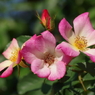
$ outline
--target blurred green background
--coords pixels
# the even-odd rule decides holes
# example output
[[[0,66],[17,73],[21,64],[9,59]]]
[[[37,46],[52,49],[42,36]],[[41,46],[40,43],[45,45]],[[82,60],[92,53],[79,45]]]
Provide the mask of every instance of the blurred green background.
[[[3,55],[2,57],[2,51],[3,53],[5,46],[13,39],[11,38],[16,38],[22,35],[31,35],[31,36],[36,33],[37,34],[39,34],[44,31],[44,29],[40,23],[36,15],[36,11],[37,12],[41,15],[43,9],[47,9],[52,17],[55,17],[56,15],[55,22],[55,29],[53,32],[57,39],[61,40],[61,37],[58,32],[58,24],[63,17],[65,17],[71,24],[72,26],[72,22],[75,17],[84,12],[90,12],[90,19],[94,28],[95,28],[95,0],[0,0],[0,61],[1,63],[4,59]],[[0,78],[0,95],[18,95],[17,91],[18,75],[17,68],[15,68],[13,73],[10,77],[6,78]],[[21,76],[18,78],[21,78],[28,74],[30,71],[29,69],[25,69],[21,68]]]

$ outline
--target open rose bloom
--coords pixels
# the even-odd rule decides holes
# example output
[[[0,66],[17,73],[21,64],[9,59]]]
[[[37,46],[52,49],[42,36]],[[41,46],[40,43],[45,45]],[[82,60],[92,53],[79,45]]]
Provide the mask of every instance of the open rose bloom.
[[[87,55],[88,56],[89,56],[92,61],[95,62],[95,49],[91,48],[88,47],[94,45],[95,45],[95,30],[93,29],[89,19],[89,13],[87,12],[84,13],[75,18],[73,22],[74,27],[74,31],[72,30],[72,26],[67,22],[65,18],[60,21],[59,25],[59,29],[60,33],[65,40],[69,42],[68,43],[66,42],[62,42],[60,46],[58,48],[62,49],[64,53],[70,56],[76,57],[77,56],[80,54],[80,51]]]
[[[18,45],[17,40],[14,37],[9,47],[3,52],[3,54],[5,58],[8,59],[0,63],[0,71],[2,71],[2,70],[6,69],[0,76],[2,78],[10,76],[12,73],[13,72],[13,67],[14,67],[21,62],[21,53],[20,53],[20,49]],[[7,69],[6,68],[7,68]]]
[[[64,53],[60,50],[62,49],[56,49],[58,48],[54,46],[56,46],[56,41],[53,35],[48,31],[43,31],[45,32],[41,33],[41,35],[37,36],[35,35],[28,40],[25,44],[25,45],[22,50],[21,52],[24,58],[27,63],[31,64],[31,70],[35,75],[36,73],[39,77],[44,78],[46,78],[53,81],[54,80],[62,78],[65,75],[66,71],[66,66],[70,61],[72,58],[66,55],[64,55]]]

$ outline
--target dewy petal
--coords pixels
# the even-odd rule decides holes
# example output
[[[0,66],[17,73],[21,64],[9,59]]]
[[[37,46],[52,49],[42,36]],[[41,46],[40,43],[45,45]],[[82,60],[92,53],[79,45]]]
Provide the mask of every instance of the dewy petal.
[[[45,43],[45,49],[46,47],[49,51],[50,49],[50,52],[54,53],[54,49],[56,44],[56,40],[52,33],[49,32],[49,31],[45,31],[41,33],[42,36]]]
[[[57,79],[61,79],[65,74],[66,72],[66,68],[65,64],[61,61],[57,61],[59,62],[53,64],[49,67],[51,71],[50,75],[48,76],[48,80],[49,80],[53,81]]]
[[[19,47],[16,39],[14,37],[10,45],[3,53],[3,54],[8,60],[11,56],[11,51],[12,53],[15,49],[19,49]]]
[[[69,38],[74,34],[72,30],[72,26],[68,23],[66,19],[65,18],[61,20],[59,24],[59,31],[63,38],[68,41]]]
[[[1,71],[7,67],[8,67],[13,64],[12,63],[10,60],[6,60],[1,63],[0,64],[0,71]]]
[[[95,62],[95,49],[92,49],[88,48],[88,50],[84,52],[87,56],[89,56],[92,61]]]
[[[64,52],[63,53],[69,56],[74,57],[78,56],[80,54],[79,50],[77,50],[71,45],[65,42],[60,43],[59,46],[58,44],[56,48],[59,49],[60,49]]]
[[[49,76],[50,72],[50,70],[47,65],[45,65],[43,60],[37,59],[33,61],[31,65],[31,70],[35,73],[33,74],[37,74],[39,77],[43,78],[47,78]]]
[[[85,36],[87,36],[94,30],[90,21],[89,17],[89,13],[87,12],[84,13],[75,18],[73,22],[74,26],[74,30],[76,35]]]
[[[11,64],[0,76],[2,78],[3,78],[7,77],[11,75],[13,71],[13,66]]]

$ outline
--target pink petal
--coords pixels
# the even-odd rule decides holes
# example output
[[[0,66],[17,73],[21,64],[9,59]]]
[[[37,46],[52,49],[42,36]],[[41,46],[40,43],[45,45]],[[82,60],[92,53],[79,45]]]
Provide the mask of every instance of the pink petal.
[[[68,23],[66,19],[65,18],[61,20],[59,24],[59,31],[63,38],[68,41],[68,37],[69,38],[73,35],[72,26]]]
[[[36,50],[43,53],[48,50],[47,49],[45,46],[45,42],[42,36],[38,36],[35,40],[33,45],[34,45]]]
[[[11,64],[0,76],[2,78],[3,78],[7,77],[11,75],[13,71],[13,68]]]
[[[84,52],[87,56],[89,56],[92,61],[95,62],[95,49],[91,49],[89,48],[88,50]]]
[[[42,52],[46,51],[45,50],[44,40],[43,39],[41,35],[40,36],[36,36],[35,39],[27,41],[25,46],[28,47],[29,51],[30,51],[34,54],[38,56],[38,55],[42,55]]]
[[[49,50],[50,52],[54,53],[55,46],[56,44],[56,40],[52,33],[49,32],[49,31],[45,31],[41,33],[42,36],[45,43],[45,48]]]
[[[22,50],[21,52],[24,59],[27,63],[31,64],[34,59],[36,59],[36,57],[33,53],[32,55],[31,49],[30,51],[29,48],[25,46]]]
[[[87,38],[87,45],[88,47],[92,45],[95,45],[95,29],[92,33],[91,32]]]
[[[31,65],[31,70],[35,73],[33,74],[37,74],[39,77],[43,78],[47,78],[48,77],[50,73],[50,68],[49,70],[48,66],[46,66],[43,60],[37,59],[33,61]]]
[[[57,60],[63,61],[65,65],[69,64],[70,62],[73,58],[72,56],[65,55],[63,51],[62,50],[62,49],[56,47],[55,52],[55,53]]]
[[[61,61],[58,62],[53,64],[49,67],[51,71],[50,75],[48,76],[48,80],[49,80],[53,81],[57,79],[61,79],[65,74],[66,72],[66,68],[65,64]]]
[[[21,49],[18,53],[18,55],[16,63],[19,64],[21,61],[22,58]]]
[[[42,37],[40,36],[36,37],[35,39],[31,39],[26,42],[25,45],[21,51],[21,53],[25,60],[29,63],[31,63],[36,57],[39,58],[43,58],[44,47],[44,43]]]
[[[57,47],[55,48],[60,49],[63,51],[64,55],[65,54],[69,56],[74,57],[78,56],[80,54],[81,53],[77,50],[71,45],[65,42],[60,43],[62,44],[57,45]]]
[[[89,17],[89,13],[87,12],[84,13],[75,18],[73,23],[74,25],[74,30],[76,35],[87,36],[94,30],[90,21]]]
[[[16,39],[14,37],[10,45],[3,53],[3,54],[8,60],[11,56],[11,54],[15,49],[19,49],[19,47]]]
[[[67,65],[71,62],[71,60],[74,58],[72,56],[64,55],[63,59],[62,60],[66,66]]]
[[[12,63],[10,60],[6,60],[1,63],[0,64],[0,71],[1,71],[7,67],[8,67],[13,64]]]

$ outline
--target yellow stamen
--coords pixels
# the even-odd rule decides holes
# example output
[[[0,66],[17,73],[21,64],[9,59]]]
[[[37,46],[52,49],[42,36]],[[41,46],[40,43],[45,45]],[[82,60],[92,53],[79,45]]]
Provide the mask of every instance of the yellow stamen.
[[[12,62],[16,62],[18,55],[20,49],[18,48],[19,49],[15,49],[15,50],[11,52],[11,56],[10,59]]]
[[[75,44],[75,47],[81,51],[83,51],[87,50],[87,41],[85,37],[83,36],[79,37],[81,36],[77,36],[75,39],[74,46]]]
[[[54,55],[50,54],[51,53],[46,53],[44,57],[44,62],[49,64],[50,66],[54,61]]]

